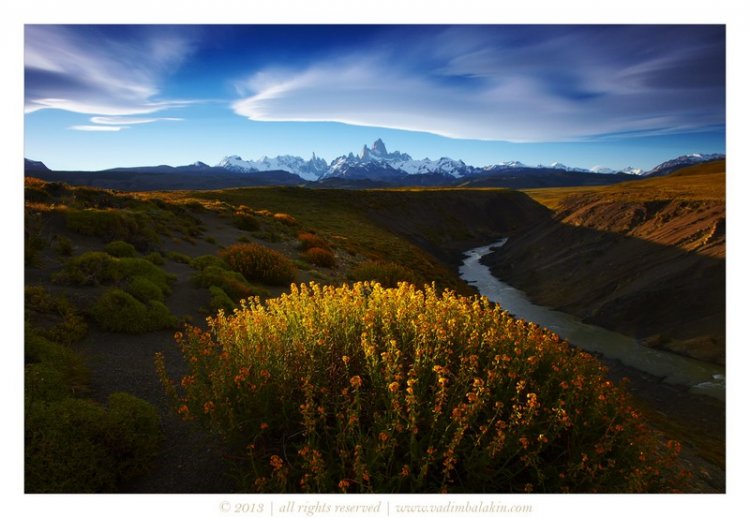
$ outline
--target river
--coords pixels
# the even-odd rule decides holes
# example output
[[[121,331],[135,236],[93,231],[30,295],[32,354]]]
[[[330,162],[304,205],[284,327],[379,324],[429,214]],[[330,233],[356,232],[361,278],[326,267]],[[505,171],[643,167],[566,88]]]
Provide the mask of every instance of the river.
[[[585,323],[577,317],[532,303],[523,292],[495,278],[488,267],[479,262],[481,258],[508,242],[506,237],[495,243],[469,250],[459,271],[461,278],[478,289],[479,293],[501,306],[516,317],[550,329],[564,339],[582,349],[600,354],[628,366],[661,378],[663,382],[690,387],[691,391],[725,401],[725,369],[720,366],[664,351],[641,346],[635,338]]]

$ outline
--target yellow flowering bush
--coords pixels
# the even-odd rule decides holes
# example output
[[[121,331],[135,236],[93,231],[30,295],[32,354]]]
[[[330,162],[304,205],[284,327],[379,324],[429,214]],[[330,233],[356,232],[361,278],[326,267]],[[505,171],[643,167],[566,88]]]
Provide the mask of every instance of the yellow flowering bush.
[[[248,300],[230,316],[221,312],[208,320],[208,330],[190,326],[176,336],[190,371],[179,380],[169,379],[162,355],[156,358],[161,379],[183,419],[198,420],[226,438],[230,447],[242,455],[248,491],[297,492],[640,492],[674,490],[671,462],[679,446],[675,443],[663,444],[648,431],[624,392],[605,378],[605,369],[593,356],[572,348],[553,333],[515,318],[484,298],[469,298],[403,283],[389,289],[370,281],[347,286],[293,285],[289,294],[261,303],[258,299]]]

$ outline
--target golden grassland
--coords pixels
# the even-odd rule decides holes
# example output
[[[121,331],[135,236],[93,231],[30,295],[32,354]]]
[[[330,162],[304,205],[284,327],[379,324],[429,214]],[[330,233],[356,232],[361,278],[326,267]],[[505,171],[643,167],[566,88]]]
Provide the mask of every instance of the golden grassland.
[[[726,162],[722,160],[704,164],[700,164],[682,169],[666,176],[651,178],[608,186],[543,188],[537,189],[524,189],[523,191],[536,201],[553,210],[561,208],[562,202],[573,197],[599,197],[604,199],[633,201],[676,200],[705,200],[724,201],[726,196],[725,185]]]

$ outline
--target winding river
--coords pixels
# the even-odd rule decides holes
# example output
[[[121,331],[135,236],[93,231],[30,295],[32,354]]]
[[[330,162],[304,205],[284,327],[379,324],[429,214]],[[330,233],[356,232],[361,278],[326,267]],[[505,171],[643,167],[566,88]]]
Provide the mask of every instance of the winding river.
[[[661,378],[663,382],[691,387],[690,391],[710,396],[721,400],[725,400],[725,369],[720,366],[660,350],[640,346],[637,339],[582,322],[578,317],[531,303],[524,293],[495,278],[488,267],[479,262],[481,258],[507,242],[505,238],[495,243],[469,250],[459,271],[461,278],[478,289],[480,294],[497,303],[518,318],[536,323],[553,331],[571,343],[587,351],[599,353],[605,357],[619,361],[623,364]]]

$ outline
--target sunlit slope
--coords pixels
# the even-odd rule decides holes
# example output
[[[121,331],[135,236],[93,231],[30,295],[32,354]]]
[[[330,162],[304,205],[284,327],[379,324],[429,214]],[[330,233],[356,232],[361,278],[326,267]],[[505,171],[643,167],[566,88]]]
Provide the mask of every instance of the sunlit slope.
[[[462,251],[494,239],[500,235],[512,234],[546,216],[547,210],[522,193],[504,189],[407,189],[354,191],[279,187],[265,187],[202,191],[188,191],[172,193],[147,193],[139,196],[165,198],[173,200],[199,200],[203,203],[220,202],[234,207],[245,206],[258,210],[288,213],[304,227],[313,229],[331,241],[337,248],[354,256],[391,261],[404,265],[418,273],[424,281],[434,281],[466,293],[467,287],[458,280],[454,267],[462,256]]]

